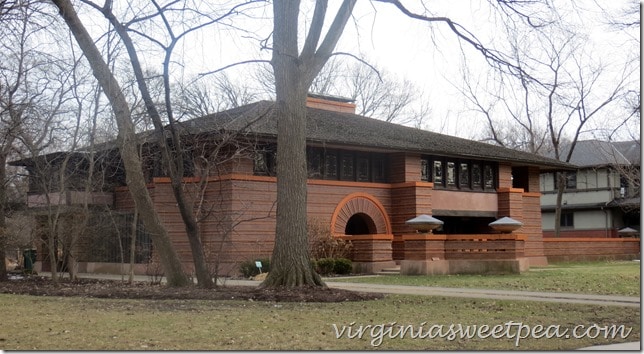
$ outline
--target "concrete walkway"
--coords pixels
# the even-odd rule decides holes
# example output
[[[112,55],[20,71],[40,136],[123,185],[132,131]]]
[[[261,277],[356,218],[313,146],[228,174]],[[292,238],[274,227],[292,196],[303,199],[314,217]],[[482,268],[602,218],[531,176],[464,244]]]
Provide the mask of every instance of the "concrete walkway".
[[[610,306],[620,306],[640,308],[640,298],[636,297],[605,295],[600,295],[522,291],[486,289],[456,288],[410,286],[339,282],[332,279],[325,279],[326,284],[332,288],[364,292],[368,292],[430,296],[495,299],[502,300],[536,301]],[[633,342],[587,347],[578,350],[630,351],[641,351],[641,342]],[[240,286],[257,286],[262,282],[253,280],[225,279],[219,281],[219,285]],[[122,279],[120,275],[82,273],[77,276],[84,278],[109,279],[118,280]],[[135,281],[150,281],[148,276],[135,276]],[[50,276],[50,273],[39,273],[44,276]]]

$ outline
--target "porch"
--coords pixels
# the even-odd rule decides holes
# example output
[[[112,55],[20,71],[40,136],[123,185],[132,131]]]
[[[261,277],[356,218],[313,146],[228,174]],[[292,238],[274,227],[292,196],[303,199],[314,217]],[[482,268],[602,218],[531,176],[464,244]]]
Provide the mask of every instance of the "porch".
[[[507,233],[493,234],[444,234],[418,233],[400,235],[378,234],[347,236],[339,236],[353,244],[352,257],[355,273],[374,273],[400,265],[400,274],[409,275],[462,274],[518,273],[529,270],[529,262],[524,253],[526,237],[524,234]]]

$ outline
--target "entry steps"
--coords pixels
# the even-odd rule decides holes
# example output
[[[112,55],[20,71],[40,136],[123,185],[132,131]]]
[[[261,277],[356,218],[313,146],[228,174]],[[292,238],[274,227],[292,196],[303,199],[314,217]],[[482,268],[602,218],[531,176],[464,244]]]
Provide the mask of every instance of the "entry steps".
[[[399,265],[396,265],[398,266],[388,268],[384,268],[380,271],[375,273],[375,274],[380,275],[399,275],[401,269]]]

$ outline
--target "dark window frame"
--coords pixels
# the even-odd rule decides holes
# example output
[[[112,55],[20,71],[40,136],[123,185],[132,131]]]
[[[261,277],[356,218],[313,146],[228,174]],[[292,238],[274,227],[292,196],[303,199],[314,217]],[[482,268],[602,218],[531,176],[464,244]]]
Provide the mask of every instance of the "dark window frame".
[[[339,159],[338,152],[333,150],[329,151],[323,149],[323,179],[328,180],[339,180],[339,174],[340,176],[339,167]]]
[[[355,156],[354,172],[355,176],[355,180],[358,182],[371,182],[373,178],[372,175],[372,161],[368,153],[357,153]]]
[[[388,158],[387,154],[383,153],[360,151],[356,151],[341,149],[330,149],[322,147],[313,147],[309,146],[306,151],[307,157],[307,169],[308,179],[345,181],[350,181],[368,183],[388,183]],[[255,175],[275,175],[269,172],[263,171],[267,169],[258,168],[258,161],[262,161],[269,166],[268,170],[270,171],[271,161],[270,157],[275,155],[275,145],[269,145],[256,151],[256,156],[253,162],[253,171]],[[351,169],[350,174],[342,170],[344,161],[350,160]]]
[[[432,182],[437,189],[447,189],[473,191],[496,192],[498,185],[498,164],[490,161],[462,159],[428,155],[421,156],[421,181]],[[449,166],[453,163],[454,167],[453,176],[454,180],[453,184],[448,182]],[[491,184],[486,184],[486,170],[491,171]],[[480,183],[476,183],[475,176],[475,170],[479,171]],[[463,165],[466,166],[466,175],[463,175]],[[438,172],[441,178],[437,181]],[[440,171],[436,171],[438,166],[440,166]]]
[[[471,164],[469,161],[465,161],[461,160],[458,164],[458,169],[457,167],[458,175],[458,185],[460,189],[471,189]],[[463,171],[463,166],[467,167],[466,168],[466,172],[464,174]]]
[[[563,211],[561,212],[560,221],[560,227],[565,228],[574,228],[574,213],[569,211]]]
[[[276,146],[271,145],[260,148],[256,151],[253,157],[253,172],[255,175],[270,176],[276,176]],[[260,160],[262,162],[263,166],[258,165]]]
[[[340,150],[339,155],[339,162],[338,166],[339,172],[339,176],[338,176],[341,181],[357,181],[356,172],[356,154],[345,150]]]
[[[554,185],[554,190],[558,190],[559,181],[558,177],[558,173],[565,173],[565,190],[573,190],[577,189],[577,171],[568,171],[564,172],[555,172],[553,173]]]

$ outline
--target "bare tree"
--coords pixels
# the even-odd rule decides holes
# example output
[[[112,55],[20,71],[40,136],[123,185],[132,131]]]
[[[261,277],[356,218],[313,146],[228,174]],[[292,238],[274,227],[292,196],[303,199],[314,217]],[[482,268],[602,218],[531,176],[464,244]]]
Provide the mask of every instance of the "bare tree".
[[[409,80],[400,80],[396,78],[389,72],[381,68],[365,64],[366,60],[355,62],[344,61],[339,57],[335,57],[327,62],[312,84],[310,91],[315,93],[335,95],[352,98],[356,104],[356,113],[362,115],[390,122],[395,122],[401,124],[413,124],[417,126],[422,125],[422,120],[431,113],[426,96],[420,88]]]
[[[7,164],[9,157],[14,157],[22,150],[20,146],[25,144],[25,135],[36,130],[38,138],[31,140],[42,148],[54,142],[50,137],[54,134],[52,123],[55,115],[59,110],[65,98],[64,91],[68,89],[65,83],[65,74],[60,70],[62,63],[52,58],[35,38],[38,32],[47,27],[51,19],[40,13],[40,9],[35,5],[28,6],[28,2],[12,2],[3,5],[10,6],[2,18],[0,49],[0,258],[5,259],[5,235],[7,223],[6,218],[9,210],[7,197],[8,187]],[[0,278],[6,278],[6,269],[3,263],[0,267]]]
[[[569,162],[578,139],[591,131],[599,132],[600,128],[613,132],[628,121],[633,115],[609,114],[627,95],[634,82],[635,66],[627,60],[622,65],[598,58],[595,48],[588,46],[588,37],[583,33],[573,32],[561,17],[558,22],[542,28],[519,29],[511,26],[507,27],[513,65],[521,70],[484,77],[482,83],[478,83],[477,78],[466,71],[463,77],[461,91],[469,102],[473,110],[483,117],[487,128],[484,139],[496,144],[551,156],[562,161]],[[559,173],[558,178],[557,210],[555,217],[555,235],[559,234],[562,195],[565,187],[565,174]],[[602,120],[602,115],[608,118]]]
[[[151,17],[161,17],[167,43],[148,34],[130,29],[118,20],[112,10],[111,1],[101,7],[89,1],[83,1],[103,13],[120,37],[128,53],[140,92],[148,114],[154,125],[166,170],[170,177],[172,187],[186,231],[191,249],[197,279],[200,286],[209,288],[214,285],[209,272],[203,247],[200,236],[200,227],[195,212],[193,203],[184,190],[183,179],[185,175],[186,155],[183,148],[184,144],[174,114],[171,91],[170,66],[175,46],[185,37],[193,32],[218,22],[238,12],[246,3],[235,6],[222,15],[210,17],[200,13],[198,15],[203,21],[194,26],[186,27],[186,16],[191,16],[191,12],[182,7],[179,18],[171,18],[172,14],[176,12],[171,3],[162,5],[152,0],[156,13]],[[163,66],[163,82],[164,94],[163,101],[168,125],[164,126],[161,114],[152,98],[140,63],[139,56],[129,31],[132,31],[160,46],[164,53]],[[237,101],[235,90],[228,90],[223,93],[231,101]],[[222,82],[222,87],[229,88],[230,83]],[[178,23],[179,31],[173,27],[174,20]],[[136,19],[130,22],[141,22]]]
[[[306,144],[306,98],[309,87],[332,53],[353,10],[356,0],[344,0],[335,16],[325,36],[321,37],[327,9],[328,1],[317,1],[307,36],[301,51],[298,47],[300,1],[273,1],[274,24],[273,31],[272,65],[275,77],[276,101],[276,113],[279,118],[278,124],[277,159],[277,217],[275,242],[270,273],[261,285],[265,287],[285,286],[324,285],[320,277],[312,268],[308,251],[306,204],[307,197]]]
[[[272,64],[275,77],[276,99],[276,110],[279,118],[278,127],[277,168],[277,224],[271,271],[261,286],[285,286],[322,285],[320,278],[311,268],[307,250],[306,221],[306,160],[305,153],[306,139],[305,132],[306,112],[305,108],[306,96],[311,84],[331,55],[353,10],[356,1],[345,0],[340,5],[336,16],[331,20],[325,37],[321,40],[327,9],[327,1],[317,1],[305,41],[300,52],[298,45],[300,1],[274,1]],[[381,2],[391,4],[408,17],[424,22],[442,24],[448,27],[458,40],[474,48],[495,68],[512,73],[522,70],[505,55],[482,44],[472,33],[448,17],[434,15],[428,10],[430,6],[421,1],[418,5],[425,10],[421,13],[412,12],[398,0],[377,0]],[[498,6],[499,11],[507,17],[514,17],[533,26],[542,25],[524,11],[531,3],[499,1],[489,1]]]
[[[181,113],[177,120],[196,118],[228,109],[237,107],[254,102],[263,96],[262,94],[248,85],[238,82],[234,82],[226,72],[218,72],[217,74],[206,76],[196,78],[187,84],[179,83],[176,90],[180,93],[178,98],[178,102],[176,111]]]
[[[111,103],[119,130],[119,143],[121,155],[127,175],[127,183],[143,222],[150,233],[155,246],[163,265],[169,286],[183,286],[189,283],[189,279],[184,272],[175,250],[153,207],[152,201],[148,193],[143,173],[141,160],[138,154],[136,137],[129,107],[118,82],[111,71],[77,14],[73,6],[69,0],[53,0],[62,17],[74,36],[93,70],[94,75]]]

